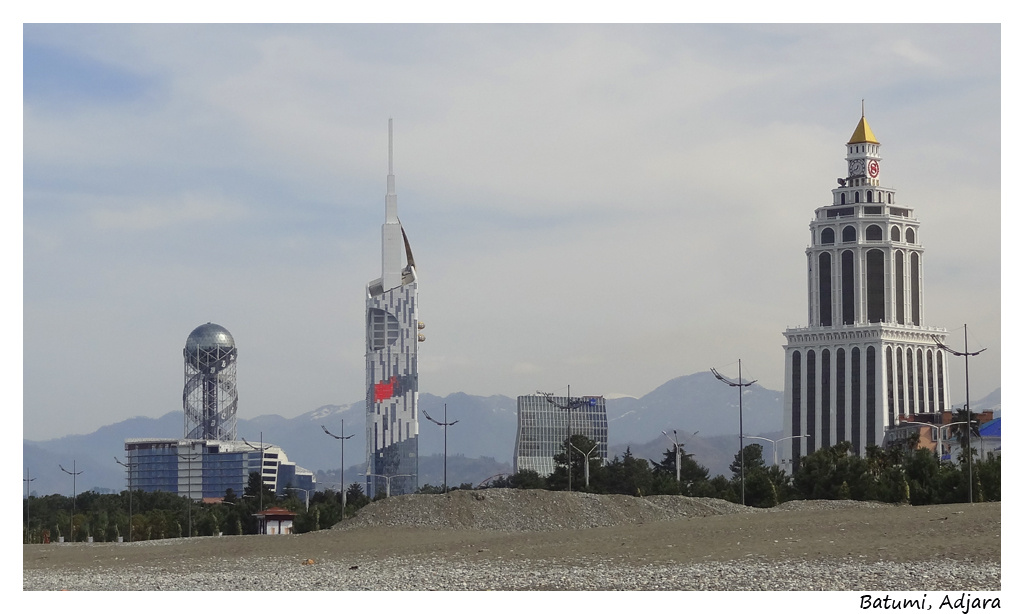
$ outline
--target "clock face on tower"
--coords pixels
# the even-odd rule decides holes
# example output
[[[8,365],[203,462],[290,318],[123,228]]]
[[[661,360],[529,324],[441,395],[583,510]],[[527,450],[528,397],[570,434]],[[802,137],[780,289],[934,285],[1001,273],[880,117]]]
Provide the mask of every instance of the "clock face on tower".
[[[868,172],[871,178],[875,178],[879,175],[879,163],[875,160],[873,160],[868,163]]]
[[[849,172],[851,177],[863,176],[865,171],[865,163],[863,159],[855,159],[849,161]]]

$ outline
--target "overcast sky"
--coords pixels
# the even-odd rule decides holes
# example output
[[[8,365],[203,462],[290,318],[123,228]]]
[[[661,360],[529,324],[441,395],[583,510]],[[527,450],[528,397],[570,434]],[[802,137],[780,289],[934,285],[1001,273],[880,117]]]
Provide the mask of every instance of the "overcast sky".
[[[539,390],[640,397],[670,379],[714,367],[734,377],[741,358],[744,378],[783,390],[785,328],[807,325],[806,259],[810,217],[846,173],[845,149],[865,102],[867,118],[882,147],[882,185],[896,189],[899,204],[914,208],[924,249],[924,325],[949,329],[948,345],[962,349],[966,323],[972,350],[988,349],[970,364],[972,400],[1000,387],[1000,27],[987,25],[654,25],[648,26],[440,25],[228,26],[31,25],[24,27],[24,437],[39,440],[88,431],[133,416],[158,416],[181,408],[182,348],[191,329],[210,321],[232,332],[238,353],[239,417],[300,413],[364,398],[364,285],[381,274],[380,229],[384,216],[388,118],[392,117],[399,214],[415,255],[426,340],[420,347],[420,392],[520,395]],[[950,361],[951,399],[964,399],[962,361]]]

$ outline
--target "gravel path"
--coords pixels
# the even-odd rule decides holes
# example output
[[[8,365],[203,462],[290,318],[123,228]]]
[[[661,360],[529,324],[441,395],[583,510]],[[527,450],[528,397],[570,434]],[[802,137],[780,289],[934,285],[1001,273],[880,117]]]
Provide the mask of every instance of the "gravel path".
[[[718,500],[677,497],[627,497],[494,489],[441,495],[415,495],[376,502],[334,529],[293,536],[243,536],[162,540],[129,544],[58,544],[24,546],[23,590],[384,590],[445,591],[468,590],[929,591],[1000,591],[1000,503],[917,507],[850,502],[792,502],[771,510],[747,508]]]

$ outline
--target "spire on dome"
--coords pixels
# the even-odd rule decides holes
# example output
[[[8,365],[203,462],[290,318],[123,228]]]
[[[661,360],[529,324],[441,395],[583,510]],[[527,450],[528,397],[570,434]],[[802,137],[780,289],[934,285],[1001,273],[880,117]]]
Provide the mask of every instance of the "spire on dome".
[[[862,111],[862,116],[853,134],[847,144],[867,143],[879,144],[866,120]]]

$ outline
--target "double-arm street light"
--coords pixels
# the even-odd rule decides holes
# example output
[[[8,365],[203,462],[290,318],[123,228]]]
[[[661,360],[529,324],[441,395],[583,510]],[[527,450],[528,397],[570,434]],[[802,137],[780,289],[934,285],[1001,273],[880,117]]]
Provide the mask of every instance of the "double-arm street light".
[[[310,490],[294,487],[286,487],[286,491],[287,490],[297,491],[295,490],[301,491],[305,493],[305,508],[308,513],[309,507]]]
[[[791,439],[807,437],[810,435],[804,434],[802,435],[797,435],[789,436],[774,440],[764,437],[758,436],[744,435],[745,438],[760,439],[773,443],[773,464],[778,467],[777,447],[777,443]]]
[[[192,517],[191,513],[192,507],[192,462],[200,456],[198,453],[191,451],[187,454],[176,453],[178,457],[188,462],[188,467],[187,490],[186,494],[188,510],[188,537],[191,537],[192,523]],[[202,480],[200,480],[200,487],[202,484]],[[200,494],[203,492],[200,488]]]
[[[447,457],[447,427],[456,424],[458,420],[447,422],[447,415],[446,404],[444,404],[444,422],[440,422],[430,417],[425,410],[423,412],[424,416],[430,421],[438,425],[443,427],[444,435],[443,477],[444,483],[443,492],[447,493],[448,490],[446,461]]]
[[[588,405],[592,405],[596,404],[596,400],[592,399],[578,398],[572,398],[570,392],[571,388],[567,385],[567,401],[564,405],[556,402],[548,395],[547,401],[558,408],[566,410],[567,420],[566,455],[568,486],[568,492],[571,492],[571,449],[575,446],[571,446],[571,413],[573,409],[577,409]]]
[[[260,446],[258,447],[250,443],[243,438],[242,439],[243,442],[250,447],[261,452],[260,463],[260,469],[259,473],[260,477],[260,486],[259,490],[260,502],[260,511],[263,511],[264,472],[265,452],[271,445],[263,446],[263,434],[261,430],[260,437]]]
[[[682,447],[686,442],[682,443],[678,442],[677,430],[673,429],[671,438],[666,431],[662,431],[663,435],[673,444],[675,453],[675,463],[677,483],[681,484],[681,467]],[[693,437],[700,431],[696,431],[687,438],[687,442]],[[686,454],[687,457],[692,456],[692,454]]]
[[[716,378],[729,386],[739,388],[739,428],[741,475],[741,504],[745,505],[745,461],[743,449],[743,414],[742,410],[743,388],[748,387],[758,380],[753,380],[743,384],[742,377],[742,365],[741,360],[738,360],[739,369],[738,380],[735,382],[728,379],[719,374],[713,367],[711,371]]]
[[[342,424],[341,435],[336,435],[332,433],[323,425],[320,426],[326,434],[336,439],[341,441],[341,481],[342,503],[342,519],[344,519],[345,508],[347,504],[347,494],[345,486],[345,462],[344,445],[346,440],[352,438],[355,434],[344,436],[344,420],[342,419]]]
[[[978,355],[988,348],[983,348],[975,352],[969,352],[967,324],[964,324],[964,352],[959,352],[943,344],[938,336],[933,336],[933,339],[938,347],[956,356],[963,356],[965,360],[965,412],[967,421],[971,423],[971,415],[969,405],[969,358]],[[967,433],[968,484],[969,502],[973,504],[973,486],[972,465],[971,430],[972,424],[967,424]]]
[[[403,474],[391,475],[391,476],[379,474],[368,473],[365,475],[372,477],[382,478],[386,480],[386,497],[390,497],[391,481],[393,478],[404,477],[414,477],[410,474]]]
[[[128,473],[129,499],[129,543],[132,543],[132,467],[131,456],[128,457],[128,463],[122,463],[115,455],[114,459],[116,463],[126,468]]]
[[[73,511],[71,519],[71,524],[69,532],[69,536],[72,542],[74,542],[74,518],[76,510],[75,504],[77,495],[76,480],[77,476],[83,473],[85,471],[77,471],[76,460],[73,460],[73,467],[72,471],[68,471],[59,464],[59,468],[64,472],[73,476],[73,498],[72,496]]]

